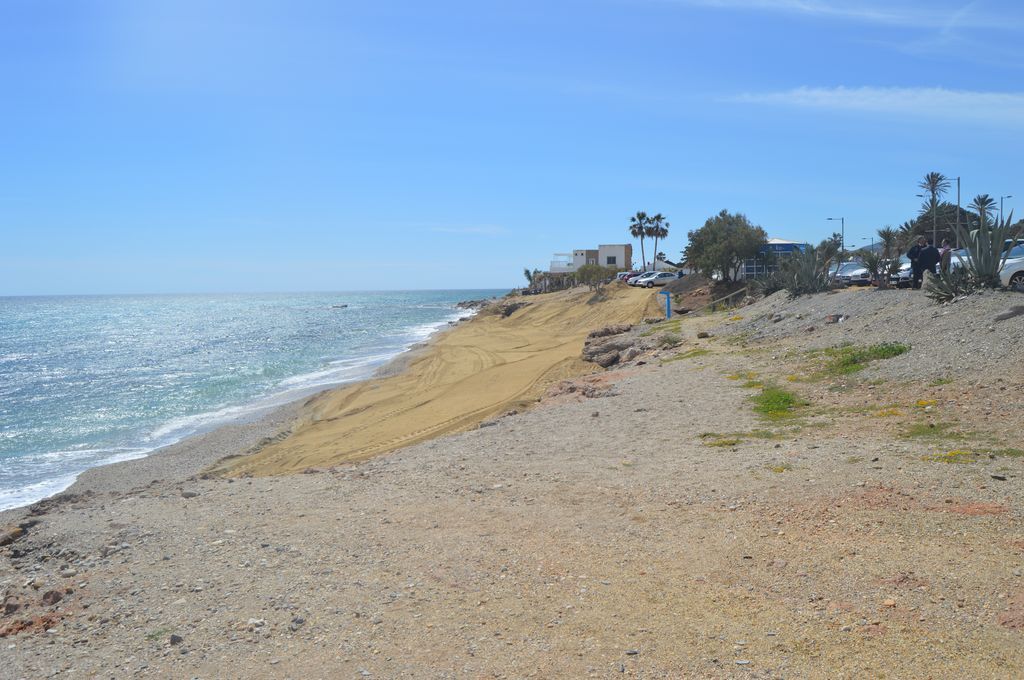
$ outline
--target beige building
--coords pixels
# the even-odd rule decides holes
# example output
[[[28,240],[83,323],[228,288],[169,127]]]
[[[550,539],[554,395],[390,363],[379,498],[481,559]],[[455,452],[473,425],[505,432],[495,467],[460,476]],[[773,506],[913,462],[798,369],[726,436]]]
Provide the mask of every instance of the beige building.
[[[555,253],[550,265],[549,273],[569,273],[574,272],[584,265],[593,264],[620,270],[628,270],[632,268],[632,244],[604,244],[595,249],[576,249],[571,253]]]

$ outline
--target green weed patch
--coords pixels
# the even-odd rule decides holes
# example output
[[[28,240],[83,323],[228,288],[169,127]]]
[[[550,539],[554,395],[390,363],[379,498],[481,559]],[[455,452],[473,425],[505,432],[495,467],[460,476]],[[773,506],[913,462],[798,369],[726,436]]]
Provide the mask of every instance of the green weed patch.
[[[780,419],[792,417],[797,408],[807,405],[807,402],[801,399],[793,393],[775,386],[767,386],[762,389],[761,393],[750,398],[755,403],[754,410],[762,416],[768,419]]]
[[[671,362],[693,358],[712,353],[708,350],[703,348],[696,348],[683,352],[682,352],[662,360],[660,364],[666,364]]]
[[[900,433],[900,437],[905,439],[918,438],[932,439],[953,438],[964,435],[962,433],[951,431],[952,425],[949,423],[915,423],[907,429]]]
[[[881,343],[865,347],[851,346],[843,346],[824,350],[824,354],[830,359],[825,369],[830,373],[840,375],[850,374],[861,370],[872,361],[889,359],[903,354],[910,350],[911,346],[901,343]]]

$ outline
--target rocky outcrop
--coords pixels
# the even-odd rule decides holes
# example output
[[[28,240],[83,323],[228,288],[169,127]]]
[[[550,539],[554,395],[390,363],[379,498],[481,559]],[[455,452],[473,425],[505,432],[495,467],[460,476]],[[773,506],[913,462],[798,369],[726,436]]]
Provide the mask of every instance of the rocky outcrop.
[[[641,345],[641,339],[631,332],[632,326],[625,324],[619,324],[605,327],[591,332],[586,338],[581,357],[586,361],[597,364],[603,368],[607,368],[623,361],[631,361],[642,353],[644,349]]]
[[[615,324],[591,331],[587,336],[587,341],[598,338],[621,334],[629,331],[633,327],[629,324]]]
[[[460,309],[478,309],[483,307],[492,302],[492,299],[480,299],[476,300],[471,300],[461,301],[456,304],[456,307]]]

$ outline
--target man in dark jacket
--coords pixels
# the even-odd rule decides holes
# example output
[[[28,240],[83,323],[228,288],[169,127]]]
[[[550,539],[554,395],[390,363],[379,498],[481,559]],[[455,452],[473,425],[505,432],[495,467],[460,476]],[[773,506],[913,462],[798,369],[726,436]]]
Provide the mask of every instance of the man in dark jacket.
[[[934,244],[930,243],[918,255],[918,262],[921,266],[922,275],[926,271],[931,271],[934,276],[936,273],[935,268],[942,259],[942,254]],[[920,283],[917,288],[922,288]]]
[[[915,244],[907,251],[907,256],[911,263],[912,279],[912,284],[915,289],[920,288],[921,282],[923,275],[923,271],[920,266],[919,261],[920,254],[926,248],[926,240],[923,236],[918,238]]]
[[[911,261],[913,280],[913,289],[920,289],[924,273],[926,270],[936,275],[936,267],[941,258],[939,251],[933,245],[929,244],[924,236],[918,238],[916,244],[908,251],[907,256]]]

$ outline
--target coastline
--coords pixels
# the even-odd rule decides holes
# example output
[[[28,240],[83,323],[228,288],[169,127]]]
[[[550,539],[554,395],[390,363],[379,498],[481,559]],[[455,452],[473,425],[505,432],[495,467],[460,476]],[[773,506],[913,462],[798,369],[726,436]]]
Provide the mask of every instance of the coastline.
[[[401,372],[414,357],[427,350],[439,337],[475,317],[478,307],[456,307],[460,318],[439,321],[436,329],[425,338],[419,340],[373,369],[371,373],[361,378],[309,390],[280,403],[265,407],[254,406],[253,410],[208,428],[186,435],[173,443],[158,447],[138,457],[103,464],[82,470],[68,486],[45,497],[16,507],[0,510],[0,525],[14,521],[36,506],[50,507],[85,494],[123,494],[152,484],[156,481],[180,484],[196,476],[225,457],[243,455],[267,440],[278,436],[292,424],[313,399],[323,394]],[[484,301],[462,301],[472,303]]]

